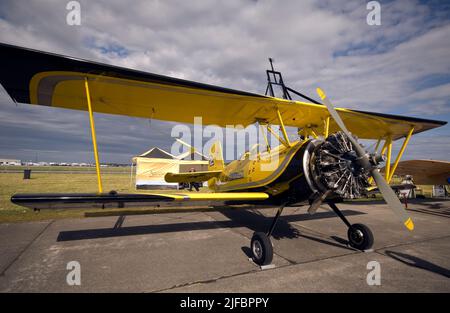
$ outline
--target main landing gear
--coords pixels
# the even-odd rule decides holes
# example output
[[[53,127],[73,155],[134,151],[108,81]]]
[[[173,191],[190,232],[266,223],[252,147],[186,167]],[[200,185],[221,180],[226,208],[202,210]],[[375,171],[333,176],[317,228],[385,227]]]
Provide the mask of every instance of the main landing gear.
[[[253,261],[257,264],[261,266],[270,264],[273,259],[273,246],[270,237],[283,210],[286,204],[284,204],[278,208],[276,216],[275,216],[267,233],[261,232],[254,232],[251,241],[251,252]],[[351,224],[338,208],[334,202],[327,203],[330,207],[343,222],[347,225],[348,229],[347,233],[349,245],[354,248],[360,250],[368,250],[373,246],[374,240],[372,232],[366,225],[357,223],[355,224]]]
[[[261,232],[254,232],[251,241],[251,252],[253,261],[257,264],[261,266],[270,264],[273,259],[273,246],[270,237],[281,214],[286,204],[282,204],[284,205],[280,206],[275,216],[267,233]]]
[[[371,231],[366,225],[357,223],[358,224],[351,224],[338,208],[335,203],[330,202],[328,204],[330,207],[336,214],[346,225],[348,229],[347,233],[349,245],[354,248],[360,250],[366,250],[370,249],[373,245],[374,239],[373,235]]]

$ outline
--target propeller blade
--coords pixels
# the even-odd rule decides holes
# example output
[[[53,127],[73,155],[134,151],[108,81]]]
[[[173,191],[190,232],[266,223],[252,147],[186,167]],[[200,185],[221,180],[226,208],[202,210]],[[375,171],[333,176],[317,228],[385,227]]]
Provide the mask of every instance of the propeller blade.
[[[322,194],[314,200],[308,209],[308,213],[311,215],[315,214],[317,210],[323,202],[331,192],[331,190],[327,190],[326,192]]]
[[[319,96],[320,97],[327,108],[330,114],[333,119],[338,125],[340,129],[344,132],[352,143],[355,148],[358,155],[358,156],[362,157],[366,154],[364,150],[359,144],[353,137],[348,130],[345,125],[341,118],[329,100],[324,92],[319,88],[317,88],[317,92]]]
[[[414,223],[405,210],[402,204],[397,196],[392,189],[387,183],[383,177],[378,171],[377,169],[373,169],[371,173],[383,197],[388,205],[399,217],[408,230],[412,231],[414,228]]]
[[[414,229],[414,224],[412,220],[404,209],[403,206],[397,196],[394,192],[390,187],[378,170],[374,168],[371,170],[371,174],[375,181],[383,197],[388,205],[401,220],[407,229],[411,231]],[[356,140],[350,133],[339,115],[329,100],[324,92],[319,88],[317,88],[317,92],[320,97],[327,108],[331,116],[336,123],[347,136],[352,143],[359,157],[364,158],[368,161],[368,157],[365,151],[359,144]]]

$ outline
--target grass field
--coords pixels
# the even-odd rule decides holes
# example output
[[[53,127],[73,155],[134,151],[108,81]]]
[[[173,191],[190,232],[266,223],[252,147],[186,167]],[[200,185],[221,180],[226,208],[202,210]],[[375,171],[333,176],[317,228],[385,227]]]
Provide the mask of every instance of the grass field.
[[[84,217],[86,212],[100,212],[104,215],[109,210],[90,210],[84,209],[76,210],[72,209],[68,210],[43,210],[38,212],[18,206],[10,202],[11,195],[18,193],[64,193],[97,192],[97,183],[95,169],[91,173],[61,172],[60,167],[52,167],[58,170],[44,173],[32,172],[31,179],[24,181],[22,172],[4,172],[0,171],[0,223],[5,222],[13,222],[54,219],[63,218],[80,218]],[[106,193],[112,190],[122,193],[131,192],[137,192],[130,180],[129,167],[124,174],[117,170],[122,168],[112,168],[117,171],[113,173],[108,173],[103,172],[102,176],[103,188]],[[420,186],[424,195],[428,197],[431,196],[431,186]],[[133,208],[133,210],[148,210],[148,208]],[[115,213],[121,209],[114,209]],[[175,191],[164,191],[167,192],[177,192]]]
[[[43,210],[38,213],[32,210],[18,206],[10,202],[11,195],[15,193],[41,193],[86,192],[97,192],[97,184],[95,172],[91,174],[41,173],[32,173],[32,179],[26,180],[23,179],[23,173],[4,173],[0,172],[0,222],[6,222],[36,220],[71,217],[83,217],[86,210]],[[135,192],[134,187],[130,183],[130,174],[102,174],[103,189],[106,191],[115,190],[119,192]]]

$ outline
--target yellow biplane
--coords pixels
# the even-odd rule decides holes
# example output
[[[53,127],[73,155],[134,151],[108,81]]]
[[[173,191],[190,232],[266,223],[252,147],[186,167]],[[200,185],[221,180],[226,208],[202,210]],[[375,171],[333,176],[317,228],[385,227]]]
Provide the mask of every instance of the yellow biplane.
[[[267,70],[269,96],[235,90],[97,63],[5,44],[0,44],[0,82],[15,102],[70,109],[88,111],[90,120],[99,186],[98,193],[82,194],[15,194],[10,200],[16,204],[36,209],[74,207],[118,207],[152,205],[168,202],[175,204],[187,201],[209,201],[227,204],[245,204],[279,206],[278,211],[266,233],[256,232],[251,239],[251,249],[254,261],[262,265],[270,263],[273,255],[270,237],[284,207],[290,205],[309,203],[309,213],[313,214],[322,203],[327,203],[348,227],[349,245],[361,250],[368,249],[373,245],[373,236],[369,228],[362,224],[351,224],[336,205],[339,201],[363,195],[373,179],[386,201],[410,231],[415,226],[388,184],[412,135],[443,125],[447,122],[338,108],[334,109],[326,95],[319,89],[320,103],[284,85],[280,72]],[[93,114],[95,112],[186,123],[192,123],[195,117],[202,117],[204,124],[214,124],[224,127],[229,124],[248,126],[255,123],[277,136],[281,144],[277,147],[270,147],[251,158],[251,152],[225,166],[220,144],[211,146],[211,163],[208,171],[165,175],[168,182],[191,182],[206,181],[213,192],[195,193],[173,193],[121,194],[114,192],[104,193],[102,189]],[[355,137],[377,141],[375,151],[370,153],[361,147]],[[399,153],[391,168],[392,142],[405,138]],[[287,126],[299,128],[300,140],[291,141],[286,131]],[[273,86],[278,84],[282,88],[283,98],[274,97]],[[386,159],[385,177],[379,173],[379,163]],[[307,102],[291,100],[290,92],[304,98]],[[270,171],[266,169],[269,162],[276,162]],[[280,127],[281,135],[273,129],[274,124]]]

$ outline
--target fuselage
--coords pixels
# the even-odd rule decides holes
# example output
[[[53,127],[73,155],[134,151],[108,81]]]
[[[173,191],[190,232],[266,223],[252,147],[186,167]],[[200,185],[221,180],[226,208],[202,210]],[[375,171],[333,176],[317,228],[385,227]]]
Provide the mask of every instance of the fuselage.
[[[293,141],[290,146],[280,145],[270,150],[260,153],[256,151],[250,151],[244,154],[242,158],[231,162],[225,167],[223,172],[218,178],[214,178],[208,181],[209,188],[216,192],[264,192],[270,195],[270,198],[266,201],[271,203],[290,202],[301,202],[309,199],[309,197],[317,191],[310,177],[309,168],[311,152],[320,140]]]

